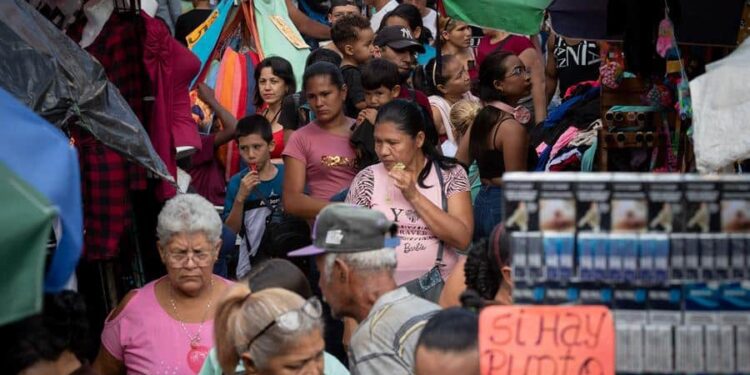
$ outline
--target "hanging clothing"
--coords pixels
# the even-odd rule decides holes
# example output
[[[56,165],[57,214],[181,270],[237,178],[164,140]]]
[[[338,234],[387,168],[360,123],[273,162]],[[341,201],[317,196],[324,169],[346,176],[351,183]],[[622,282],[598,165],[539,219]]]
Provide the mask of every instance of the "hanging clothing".
[[[578,43],[573,45],[568,44],[563,37],[557,36],[553,50],[559,83],[559,89],[561,93],[565,93],[569,87],[579,82],[597,80],[599,76],[599,67],[601,63],[600,53],[598,45],[593,41],[582,40]]]
[[[120,155],[97,140],[90,134],[77,127],[71,127],[71,135],[75,142],[75,146],[79,154],[84,217],[84,243],[83,256],[90,261],[113,259],[118,254],[120,241],[126,229],[131,223],[132,215],[129,191],[145,188],[145,180],[143,176],[143,169],[126,160]]]
[[[150,130],[150,136],[155,149],[165,163],[170,173],[176,178],[176,147],[185,146],[200,150],[202,144],[197,131],[197,127],[191,116],[191,109],[189,93],[189,86],[194,76],[198,74],[200,67],[200,62],[196,56],[172,37],[164,23],[141,12],[145,24],[146,34],[144,42],[143,62],[152,81],[155,99]],[[160,181],[156,191],[157,199],[164,201],[175,195],[176,191],[172,185],[164,181]]]
[[[283,56],[292,65],[298,87],[293,90],[300,90],[302,86],[305,63],[310,51],[309,47],[304,42],[301,35],[290,19],[285,1],[273,0],[254,0],[253,5],[255,12],[255,22],[264,57],[275,56]]]
[[[144,190],[147,186],[145,170],[109,148],[89,134],[76,127],[71,127],[71,135],[78,151],[81,172],[84,218],[84,257],[88,260],[104,260],[116,257],[119,251],[119,243],[132,218],[131,209],[130,190]],[[142,59],[143,53],[143,22],[138,18],[134,19],[123,16],[115,12],[111,14],[96,37],[86,49],[103,66],[108,78],[119,90],[121,94],[147,130],[149,106],[143,99],[151,92],[149,82]],[[85,18],[68,27],[68,36],[75,41],[80,40],[87,21]]]
[[[210,15],[214,11],[211,9],[193,9],[177,17],[175,25],[175,38],[183,45],[187,46],[186,36],[201,25]]]

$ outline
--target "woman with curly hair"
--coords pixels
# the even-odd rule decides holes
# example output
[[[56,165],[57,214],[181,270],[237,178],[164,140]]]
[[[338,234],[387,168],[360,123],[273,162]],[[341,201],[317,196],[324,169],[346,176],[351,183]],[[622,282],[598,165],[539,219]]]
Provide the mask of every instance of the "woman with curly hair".
[[[496,304],[509,305],[513,303],[512,295],[513,281],[511,265],[512,253],[510,248],[509,237],[502,223],[495,226],[488,238],[483,238],[473,243],[468,250],[468,256],[464,258],[463,264],[457,264],[456,269],[464,272],[454,272],[448,279],[440,299],[440,305],[444,307],[460,306],[460,294],[466,290],[475,291],[482,299],[492,301]]]

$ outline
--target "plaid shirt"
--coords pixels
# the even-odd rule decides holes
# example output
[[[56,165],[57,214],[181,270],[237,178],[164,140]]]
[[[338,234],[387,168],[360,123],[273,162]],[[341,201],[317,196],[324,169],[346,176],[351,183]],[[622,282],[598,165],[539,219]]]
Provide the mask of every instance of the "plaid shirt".
[[[129,190],[142,190],[146,188],[145,170],[107,147],[88,133],[74,126],[70,131],[80,156],[79,160],[81,172],[84,209],[84,257],[89,260],[105,260],[117,256],[121,237],[131,222],[131,204],[129,194]],[[141,122],[148,118],[148,109],[143,99],[150,91],[148,79],[142,61],[143,25],[139,17],[130,18],[113,13],[96,39],[86,50],[101,63],[104,68],[108,78],[119,90]],[[68,28],[68,35],[74,40],[79,40],[86,18]]]

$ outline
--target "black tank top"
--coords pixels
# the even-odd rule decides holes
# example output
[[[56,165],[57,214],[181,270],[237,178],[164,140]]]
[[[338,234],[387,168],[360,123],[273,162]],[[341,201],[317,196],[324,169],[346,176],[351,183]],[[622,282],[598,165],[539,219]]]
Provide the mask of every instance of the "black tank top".
[[[565,41],[563,37],[557,36],[554,51],[554,56],[558,74],[560,92],[561,98],[570,86],[580,82],[598,79],[599,75],[600,57],[600,52],[598,46],[595,42],[583,40],[575,45],[570,45]]]

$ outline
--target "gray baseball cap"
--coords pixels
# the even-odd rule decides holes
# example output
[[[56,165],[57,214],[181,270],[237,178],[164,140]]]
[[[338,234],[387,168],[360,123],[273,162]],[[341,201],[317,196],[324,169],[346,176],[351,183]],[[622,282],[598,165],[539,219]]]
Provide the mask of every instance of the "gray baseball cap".
[[[312,245],[288,253],[289,257],[310,256],[326,253],[352,253],[370,251],[385,248],[396,248],[401,241],[397,236],[397,223],[388,220],[383,213],[359,206],[341,203],[337,203],[325,207],[317,216],[313,230]]]

